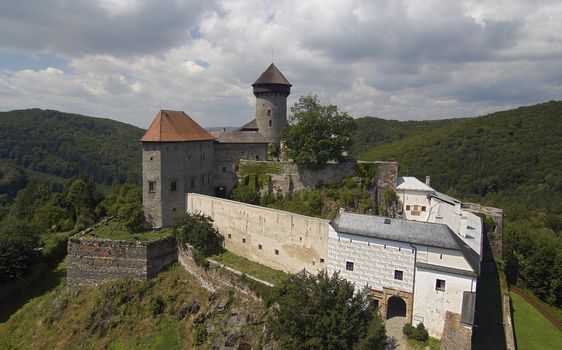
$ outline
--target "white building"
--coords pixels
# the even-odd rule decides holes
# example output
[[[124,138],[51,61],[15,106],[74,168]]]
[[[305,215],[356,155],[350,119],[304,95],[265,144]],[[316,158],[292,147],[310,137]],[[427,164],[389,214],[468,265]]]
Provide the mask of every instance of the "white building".
[[[328,242],[328,254],[327,265],[329,273],[339,271],[341,276],[355,283],[358,288],[368,285],[372,292],[373,298],[378,301],[381,312],[385,317],[402,316],[415,325],[423,321],[431,336],[440,338],[443,330],[446,310],[460,315],[464,326],[471,327],[473,323],[477,280],[480,270],[482,239],[482,227],[480,217],[461,209],[461,203],[453,198],[443,195],[415,178],[399,178],[397,189],[406,219],[399,219],[346,213],[342,213],[330,223]]]

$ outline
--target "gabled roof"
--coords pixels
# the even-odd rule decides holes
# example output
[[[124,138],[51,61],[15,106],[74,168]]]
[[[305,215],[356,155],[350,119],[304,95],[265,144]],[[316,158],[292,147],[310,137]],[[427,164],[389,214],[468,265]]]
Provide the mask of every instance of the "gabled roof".
[[[268,141],[264,138],[262,134],[257,131],[212,131],[211,134],[216,137],[217,141],[220,143],[259,143],[268,144]]]
[[[171,142],[194,141],[214,140],[216,138],[201,127],[183,111],[161,110],[156,117],[145,134],[140,141],[143,142]]]
[[[419,180],[417,178],[413,177],[398,177],[397,181],[397,185],[396,189],[399,190],[413,190],[418,191],[435,192],[435,190]]]
[[[292,86],[284,76],[273,63],[260,75],[253,85],[264,84],[280,84],[285,85]]]

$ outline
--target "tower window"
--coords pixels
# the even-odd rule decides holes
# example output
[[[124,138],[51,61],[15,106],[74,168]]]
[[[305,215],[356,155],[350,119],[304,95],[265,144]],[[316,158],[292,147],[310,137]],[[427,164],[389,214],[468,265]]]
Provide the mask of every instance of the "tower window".
[[[267,112],[267,116],[271,116],[271,109],[268,109]],[[270,122],[270,127],[271,125],[271,120]]]
[[[226,172],[226,167],[224,166],[223,165],[222,170],[223,173]]]
[[[148,184],[148,191],[151,192],[155,192],[156,182],[154,181],[149,181]]]
[[[176,181],[172,181],[170,184],[170,191],[177,191],[177,183]]]
[[[272,120],[269,120],[269,125],[271,128],[272,124]]]

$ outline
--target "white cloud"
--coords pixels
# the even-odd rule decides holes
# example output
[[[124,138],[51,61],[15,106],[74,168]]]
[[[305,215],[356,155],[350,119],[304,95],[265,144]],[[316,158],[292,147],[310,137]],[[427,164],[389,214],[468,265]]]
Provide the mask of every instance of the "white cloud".
[[[123,0],[69,7],[64,18],[76,17],[72,24],[39,18],[48,17],[50,10],[41,1],[21,12],[0,5],[4,36],[0,41],[0,50],[25,50],[32,53],[46,52],[64,58],[68,63],[67,68],[0,70],[0,109],[39,107],[109,117],[147,128],[159,108],[183,109],[204,126],[237,126],[252,119],[254,112],[251,84],[270,63],[273,49],[274,61],[293,85],[289,103],[308,93],[318,94],[323,102],[336,104],[355,116],[369,115],[399,119],[443,118],[474,115],[560,97],[562,93],[562,36],[562,5],[557,2],[497,1],[406,1],[402,0],[372,1],[255,1],[191,2],[177,0],[160,3],[158,11],[146,1]],[[54,1],[55,10],[66,2]],[[17,41],[7,39],[14,30]]]

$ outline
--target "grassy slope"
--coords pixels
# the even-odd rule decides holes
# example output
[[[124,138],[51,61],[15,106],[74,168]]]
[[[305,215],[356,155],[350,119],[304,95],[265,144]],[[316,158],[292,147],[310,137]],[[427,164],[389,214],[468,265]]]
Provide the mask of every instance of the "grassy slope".
[[[140,142],[138,141],[145,131],[127,124],[108,119],[97,118],[49,110],[29,109],[6,112],[0,112],[0,161],[9,162],[20,166],[33,174],[48,174],[56,179],[72,177],[85,174],[95,179],[99,184],[107,184],[129,182],[138,182],[140,178]]]
[[[195,300],[202,304],[202,312],[207,308],[210,296],[199,284],[178,265],[174,265],[148,282],[124,281],[107,283],[98,288],[83,288],[76,291],[66,291],[64,276],[65,267],[63,262],[55,272],[59,275],[57,282],[20,304],[19,309],[6,311],[2,304],[0,324],[0,348],[13,349],[161,349],[183,349],[198,348],[192,344],[192,323],[190,319],[178,321],[178,310],[183,303],[191,304]],[[230,296],[232,307],[249,312],[259,312],[263,307],[261,302],[244,300]],[[213,336],[222,333],[221,325],[226,314],[216,314],[211,322],[215,325],[216,331],[209,336],[208,342],[213,341]],[[154,299],[159,295],[164,304],[161,314],[152,314]],[[263,326],[258,325],[256,329],[245,329],[250,333],[259,333]],[[199,347],[203,349],[211,346],[207,343]],[[218,295],[223,295],[226,291],[219,291]],[[52,278],[47,279],[52,284]]]
[[[258,278],[276,285],[277,286],[281,286],[288,277],[288,275],[281,271],[273,269],[261,264],[252,261],[227,251],[212,256],[209,258],[248,275]]]
[[[511,296],[513,311],[513,319],[515,331],[515,335],[518,349],[522,350],[533,349],[559,349],[562,342],[562,333],[542,316],[541,314],[517,294],[511,292]]]

